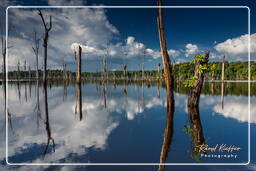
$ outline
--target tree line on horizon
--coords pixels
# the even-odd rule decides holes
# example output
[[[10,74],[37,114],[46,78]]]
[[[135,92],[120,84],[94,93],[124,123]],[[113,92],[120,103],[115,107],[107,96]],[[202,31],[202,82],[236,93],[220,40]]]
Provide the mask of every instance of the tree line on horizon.
[[[113,71],[108,71],[107,75],[107,79],[116,80],[128,79],[131,80],[142,80],[143,74],[144,76],[143,80],[154,80],[163,79],[163,73],[164,73],[162,69],[159,70],[153,70],[125,71],[121,70]],[[225,69],[224,73],[225,77],[225,80],[248,80],[248,62],[243,62],[237,61],[239,62],[225,62]],[[184,62],[186,63],[173,64],[173,73],[175,81],[183,81],[189,79],[193,75],[194,69],[194,65],[189,62]],[[209,69],[211,70],[207,70],[205,74],[207,80],[221,80],[222,72],[222,62],[210,62],[207,64]],[[20,70],[12,71],[8,72],[8,79],[37,79],[37,70],[32,70],[24,68],[24,70]],[[48,69],[48,74],[49,78],[56,78],[63,79],[63,78],[71,80],[76,77],[76,72],[66,70],[58,69]],[[81,79],[101,79],[103,74],[102,72],[81,72]],[[251,75],[251,80],[256,80],[256,62],[251,61],[250,65]],[[39,78],[43,76],[43,72],[39,68]],[[4,73],[0,73],[1,76]]]

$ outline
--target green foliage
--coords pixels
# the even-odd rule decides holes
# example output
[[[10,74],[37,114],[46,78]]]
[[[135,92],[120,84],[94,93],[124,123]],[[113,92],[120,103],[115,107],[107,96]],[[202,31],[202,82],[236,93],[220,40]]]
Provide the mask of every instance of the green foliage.
[[[192,76],[189,80],[184,81],[184,83],[183,83],[185,87],[193,87],[195,83],[198,79],[196,76]]]
[[[225,80],[248,80],[248,62],[241,62],[225,62]],[[188,82],[183,84],[185,85],[192,86],[191,82],[196,80],[192,78],[194,75],[194,69],[195,63],[191,62],[182,63],[173,65],[173,74],[175,80],[184,81],[188,80]],[[222,62],[211,62],[200,66],[197,72],[205,72],[205,79],[212,80],[210,79],[217,80],[221,80]],[[29,78],[29,71],[12,71],[8,72],[8,76],[11,80],[11,78]],[[157,65],[155,70],[148,70],[144,72],[144,79],[149,77],[153,79],[158,79],[161,75],[163,79],[163,70],[161,70],[160,75],[157,71]],[[63,74],[63,70],[48,70],[48,76],[51,78],[62,78]],[[129,71],[129,67],[127,74],[129,78],[134,78],[136,75],[136,79],[140,79],[142,76],[142,71]],[[256,62],[251,61],[250,70],[251,68],[251,80],[256,80]],[[101,77],[101,72],[82,72],[82,77]],[[108,73],[110,79],[112,77],[120,78],[123,77],[123,71],[112,71]],[[75,77],[76,73],[71,71],[66,71],[70,77]],[[36,73],[33,69],[31,72],[31,77],[36,77]],[[199,60],[200,62],[202,56],[199,55],[196,60],[192,60],[194,61]],[[44,74],[40,69],[39,73],[40,77]],[[0,73],[0,76],[3,77],[3,73]]]

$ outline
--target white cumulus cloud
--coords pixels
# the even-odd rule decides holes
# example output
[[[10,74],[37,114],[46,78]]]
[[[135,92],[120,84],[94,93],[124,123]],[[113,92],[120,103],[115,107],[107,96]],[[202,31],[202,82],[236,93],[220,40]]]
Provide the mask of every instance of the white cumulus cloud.
[[[228,39],[223,42],[218,44],[214,47],[218,52],[230,55],[241,55],[248,54],[249,50],[248,51],[249,36],[250,35],[246,34],[239,37]],[[256,53],[256,33],[252,34],[251,35],[251,53]]]
[[[185,52],[185,56],[188,57],[190,55],[196,54],[199,50],[197,45],[189,43],[190,44],[188,44],[185,46],[186,48]]]

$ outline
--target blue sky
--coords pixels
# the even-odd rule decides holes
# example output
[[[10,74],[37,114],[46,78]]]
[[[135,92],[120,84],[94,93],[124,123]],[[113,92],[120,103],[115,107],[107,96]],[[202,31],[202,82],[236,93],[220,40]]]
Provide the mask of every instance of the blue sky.
[[[159,43],[156,20],[156,8],[146,9],[139,8],[129,9],[125,8],[119,9],[108,8],[99,10],[91,9],[85,9],[57,10],[45,11],[45,15],[52,15],[53,19],[53,30],[50,34],[49,47],[49,68],[60,68],[63,58],[68,65],[68,68],[74,70],[75,64],[73,55],[74,47],[72,44],[78,44],[83,45],[83,71],[101,71],[102,57],[107,50],[110,53],[107,59],[109,66],[109,70],[117,70],[121,68],[123,64],[128,63],[128,70],[134,70],[138,69],[143,57],[146,59],[144,61],[145,69],[156,69],[157,63],[161,62],[161,58],[159,48]],[[248,43],[248,8],[224,8],[220,9],[214,8],[209,9],[195,8],[166,8],[164,12],[165,26],[165,30],[168,48],[171,59],[175,62],[184,62],[191,61],[195,54],[199,53],[203,53],[209,50],[212,52],[211,61],[217,61],[221,60],[222,55],[226,54],[228,61],[248,61]],[[9,11],[9,21],[13,28],[9,35],[10,44],[14,47],[9,50],[9,67],[15,69],[18,59],[22,65],[26,59],[32,68],[34,64],[34,57],[31,48],[33,29],[36,29],[42,35],[42,26],[40,22],[40,18],[35,11],[11,9]],[[14,5],[101,5],[157,5],[152,1],[80,1],[82,0],[74,1],[67,0],[61,1],[54,0],[42,1],[9,1],[5,0],[0,3],[1,6]],[[164,5],[241,5],[251,7],[251,59],[255,60],[256,47],[255,20],[255,4],[250,1],[230,1],[195,1],[191,2],[181,1],[164,1]],[[99,18],[92,22],[94,15]],[[59,26],[63,29],[58,30]]]

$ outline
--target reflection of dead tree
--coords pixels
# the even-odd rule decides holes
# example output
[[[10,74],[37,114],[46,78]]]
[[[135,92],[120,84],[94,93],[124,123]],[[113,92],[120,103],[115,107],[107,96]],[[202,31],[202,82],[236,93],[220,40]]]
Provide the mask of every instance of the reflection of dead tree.
[[[77,110],[78,108],[79,117],[81,121],[83,117],[82,112],[82,98],[81,85],[81,81],[80,83],[76,83],[76,101],[75,114],[77,114]]]
[[[157,4],[159,7],[157,10],[157,20],[158,28],[162,57],[162,61],[164,69],[164,75],[166,86],[167,96],[167,121],[166,125],[165,134],[169,136],[172,135],[173,129],[173,124],[172,119],[168,119],[169,118],[173,118],[174,112],[174,104],[175,104],[173,92],[174,83],[173,81],[172,68],[169,56],[167,51],[167,47],[164,32],[163,10],[162,6],[162,2],[161,0],[157,0]],[[161,153],[160,162],[162,164],[166,161],[167,155],[170,148],[171,140],[173,138],[169,137],[171,138],[165,138],[163,144]],[[159,169],[159,170],[163,170],[165,166],[160,164]]]
[[[67,87],[68,85],[67,80],[63,80],[63,101],[65,101],[67,97]]]
[[[104,81],[102,87],[103,85],[103,98],[104,104],[104,108],[107,109],[107,87],[105,82]]]
[[[145,107],[144,96],[144,82],[142,79],[141,92],[141,111],[143,112]]]
[[[190,127],[187,127],[186,130],[187,133],[191,134],[191,139],[194,145],[193,146],[193,150],[192,155],[196,161],[198,161],[200,160],[199,156],[200,150],[199,151],[199,146],[203,145],[205,141],[203,133],[203,129],[200,118],[199,107],[198,105],[194,106],[192,103],[192,105],[188,104],[188,111],[189,115]]]
[[[7,110],[8,121],[10,126],[11,131],[13,134],[14,136],[15,133],[13,128],[12,119],[12,114]]]
[[[24,82],[25,86],[25,100],[27,103],[27,85],[26,81]]]
[[[50,20],[49,27],[47,22],[46,24],[42,13],[41,10],[38,10],[38,14],[41,18],[44,26],[44,38],[43,42],[44,50],[44,65],[43,80],[46,81],[47,79],[47,48],[48,44],[49,32],[51,30],[52,26],[52,19],[50,15]]]
[[[21,105],[21,95],[20,86],[20,82],[18,80],[17,84],[18,94],[19,101]]]
[[[129,65],[125,64],[123,66],[123,74],[124,80],[127,80],[128,79],[127,70],[128,66]]]
[[[4,36],[3,29],[1,29],[1,39],[2,47],[1,51],[2,50],[3,66],[2,65],[3,69],[3,76],[2,80],[3,86],[4,102],[4,109],[6,112],[6,90],[7,92],[6,87],[6,40]]]
[[[191,126],[188,130],[188,132],[192,134],[192,139],[194,143],[193,157],[197,160],[200,160],[198,154],[199,156],[199,147],[197,146],[204,144],[204,140],[203,131],[200,119],[199,109],[199,103],[201,91],[203,86],[204,78],[204,74],[205,74],[204,70],[200,70],[201,66],[207,65],[210,52],[208,52],[198,60],[195,56],[195,61],[194,78],[197,78],[194,82],[189,92],[188,102],[187,107],[188,105],[188,110]]]
[[[161,97],[160,88],[161,81],[158,80],[157,85],[157,97],[160,98]]]
[[[39,118],[41,118],[41,112],[39,98],[39,80],[37,80],[36,91],[36,96],[37,100],[36,101],[36,105],[34,109],[35,112],[37,117],[37,127],[39,127]]]
[[[224,87],[224,81],[222,81],[221,86],[221,101],[222,111],[224,108],[224,90],[225,92]]]
[[[32,46],[32,48],[35,54],[36,60],[36,79],[39,79],[39,73],[38,62],[39,46],[40,40],[41,39],[37,38],[37,33],[38,32],[34,31],[34,46]]]
[[[48,102],[47,87],[47,82],[46,80],[43,84],[44,88],[44,96],[45,112],[45,123],[44,121],[46,131],[47,133],[47,144],[44,151],[43,155],[45,156],[47,152],[50,142],[52,142],[53,146],[53,150],[55,153],[55,143],[53,138],[52,138],[50,125],[49,120],[48,106]]]
[[[161,165],[159,165],[159,167],[158,171],[163,171],[165,166],[164,163],[165,163],[168,156],[169,150],[170,152],[170,147],[172,142],[173,136],[173,115],[172,111],[167,108],[167,114],[166,125],[164,134],[164,138],[162,147],[160,157],[160,161]],[[171,96],[167,96],[167,105],[169,102],[173,100]],[[166,93],[169,94],[171,93]]]

